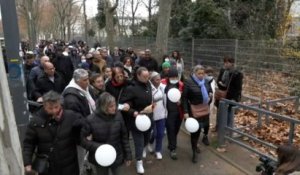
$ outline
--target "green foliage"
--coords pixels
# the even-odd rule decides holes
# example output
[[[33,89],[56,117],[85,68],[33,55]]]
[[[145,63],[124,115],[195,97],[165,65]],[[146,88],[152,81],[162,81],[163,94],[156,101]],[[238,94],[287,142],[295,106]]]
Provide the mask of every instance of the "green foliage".
[[[278,23],[276,7],[276,0],[267,0],[263,1],[259,0],[239,0],[231,3],[226,9],[230,8],[232,11],[231,15],[232,21],[232,26],[235,27],[236,38],[243,39],[266,39],[275,38],[276,34],[277,24]]]
[[[104,28],[106,24],[105,13],[105,5],[103,0],[98,0],[98,6],[97,8],[98,12],[95,18],[98,24],[98,28],[101,29],[103,29]]]
[[[174,38],[179,36],[179,32],[184,28],[188,26],[189,13],[190,9],[192,2],[189,0],[177,0],[179,1],[175,1],[172,7],[171,13],[170,26],[169,36]]]
[[[157,19],[158,15],[156,14],[154,14],[151,19],[150,23],[146,20],[142,20],[140,24],[140,28],[137,32],[137,36],[141,36],[154,37],[156,36],[157,28]]]
[[[186,27],[182,28],[179,32],[179,36],[183,38],[188,39],[192,37],[203,38],[230,38],[232,37],[231,32],[231,30],[227,21],[227,20],[223,14],[223,13],[222,9],[216,6],[216,3],[211,0],[199,0],[195,3],[190,4],[188,18],[188,23]]]
[[[96,33],[93,29],[89,29],[88,32],[88,36],[93,37],[94,37]]]

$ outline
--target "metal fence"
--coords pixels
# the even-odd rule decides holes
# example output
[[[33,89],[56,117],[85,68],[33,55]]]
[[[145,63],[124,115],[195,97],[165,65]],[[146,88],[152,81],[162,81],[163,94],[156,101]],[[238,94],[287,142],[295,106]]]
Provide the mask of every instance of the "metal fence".
[[[242,147],[247,149],[257,154],[268,158],[276,162],[276,159],[272,156],[260,151],[256,148],[248,144],[240,139],[240,137],[233,137],[233,132],[241,136],[246,137],[253,141],[271,149],[276,149],[278,145],[273,144],[258,138],[251,133],[247,133],[244,131],[251,127],[260,128],[262,125],[262,121],[265,121],[267,125],[270,117],[276,120],[280,120],[280,121],[289,123],[288,138],[288,143],[292,145],[295,137],[295,129],[296,125],[300,126],[300,120],[292,118],[290,116],[274,113],[268,110],[259,107],[255,105],[247,105],[238,103],[228,100],[223,100],[220,102],[219,109],[220,109],[218,115],[223,117],[218,117],[218,146],[224,146],[226,140],[237,144]],[[250,123],[246,126],[242,127],[236,127],[234,123],[235,111],[240,109],[249,110],[258,113],[257,121],[253,127]],[[292,100],[293,102],[295,99],[295,108],[297,111],[298,107],[299,97],[290,97],[282,99],[270,101],[268,103],[269,106],[277,102],[283,102]],[[229,109],[230,105],[235,105],[230,111]],[[261,119],[265,116],[265,120]]]
[[[243,94],[259,97],[262,100],[280,98],[291,95],[299,95],[300,83],[300,62],[294,61],[289,56],[285,56],[284,51],[292,49],[286,47],[282,41],[270,40],[271,41],[257,40],[245,40],[223,39],[192,39],[188,41],[174,38],[169,38],[168,43],[168,56],[174,50],[180,51],[184,59],[186,75],[190,73],[191,67],[197,64],[201,64],[205,66],[211,66],[215,71],[215,75],[217,75],[219,69],[222,65],[222,60],[225,55],[233,56],[236,60],[236,67],[244,73]],[[121,48],[133,47],[137,52],[148,48],[155,51],[155,38],[145,37],[133,37],[129,38],[119,38],[115,44]],[[105,45],[104,40],[101,44]]]

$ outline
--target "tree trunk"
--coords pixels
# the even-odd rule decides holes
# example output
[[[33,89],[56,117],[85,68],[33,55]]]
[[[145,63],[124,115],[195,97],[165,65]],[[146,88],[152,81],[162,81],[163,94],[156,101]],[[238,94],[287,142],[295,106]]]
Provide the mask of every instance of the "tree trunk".
[[[114,28],[114,14],[116,9],[118,5],[118,0],[116,0],[116,4],[115,2],[114,6],[111,6],[110,0],[106,0],[105,3],[106,4],[105,13],[106,24],[105,28],[107,35],[107,44],[109,48],[110,49],[114,48],[115,45],[114,40],[115,31]]]
[[[170,17],[171,13],[171,9],[173,1],[174,0],[160,0],[158,16],[158,23],[156,39],[156,53],[155,57],[157,58],[161,58],[162,55],[166,53],[167,53],[169,29]],[[163,60],[158,60],[158,62],[161,62]]]
[[[25,10],[26,15],[27,25],[28,33],[29,45],[30,49],[34,49],[35,45],[37,41],[37,32],[36,27],[37,29],[37,24],[38,14],[37,9],[33,8],[34,4],[33,0],[26,0],[25,3],[26,3],[25,8],[26,6],[26,12]],[[36,2],[36,7],[38,7],[38,2]]]
[[[83,7],[84,15],[83,13],[84,17],[84,29],[85,31],[84,30],[85,34],[85,40],[87,44],[88,42],[88,23],[86,11],[86,0],[83,0]]]

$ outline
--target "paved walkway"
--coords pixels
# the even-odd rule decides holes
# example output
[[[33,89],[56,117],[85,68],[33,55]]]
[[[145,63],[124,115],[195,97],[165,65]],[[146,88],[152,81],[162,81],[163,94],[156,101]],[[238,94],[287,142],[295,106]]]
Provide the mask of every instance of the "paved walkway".
[[[153,155],[148,154],[146,160],[144,160],[145,175],[149,174],[150,175],[211,175],[240,175],[247,174],[234,166],[230,163],[226,162],[223,158],[219,156],[213,151],[212,152],[213,147],[206,147],[201,144],[201,152],[199,155],[199,161],[195,164],[191,162],[191,156],[192,156],[189,137],[185,132],[181,131],[178,137],[178,147],[177,152],[178,156],[178,160],[174,160],[170,159],[168,150],[166,150],[167,144],[167,140],[165,136],[164,141],[164,145],[163,160],[156,160]],[[135,163],[134,161],[130,167],[122,167],[122,175],[132,175],[136,174],[135,167]]]

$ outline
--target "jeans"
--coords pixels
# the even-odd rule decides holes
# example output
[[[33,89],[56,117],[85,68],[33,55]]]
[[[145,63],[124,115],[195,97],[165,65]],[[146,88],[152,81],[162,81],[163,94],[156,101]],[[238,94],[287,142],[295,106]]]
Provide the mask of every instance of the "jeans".
[[[153,132],[151,136],[150,142],[151,144],[155,142],[155,152],[162,152],[162,145],[164,134],[166,119],[162,119],[160,120],[154,121]]]
[[[140,131],[136,129],[132,129],[131,131],[134,143],[135,151],[135,156],[136,160],[142,160],[142,156],[144,147],[149,143],[151,131],[151,127],[150,129],[144,132]]]
[[[179,132],[180,127],[182,120],[180,118],[180,114],[176,112],[172,113],[173,112],[169,112],[166,121],[166,125],[168,141],[168,149],[171,150],[171,151],[176,149],[177,145],[177,136]]]

